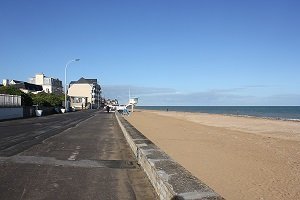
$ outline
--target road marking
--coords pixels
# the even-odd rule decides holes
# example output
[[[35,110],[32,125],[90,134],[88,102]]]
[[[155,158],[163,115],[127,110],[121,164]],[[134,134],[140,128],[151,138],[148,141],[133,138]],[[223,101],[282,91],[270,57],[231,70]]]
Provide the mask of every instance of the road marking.
[[[72,153],[71,156],[67,159],[70,161],[75,161],[77,156],[79,153],[79,151],[76,151]]]
[[[80,150],[81,147],[80,146],[76,146],[76,149],[77,150],[73,152],[72,153],[70,157],[67,159],[70,161],[75,161],[77,156],[79,153],[79,151],[76,151],[78,150]]]
[[[25,187],[24,186],[23,192],[20,198],[20,200],[22,200],[24,195],[26,191]]]

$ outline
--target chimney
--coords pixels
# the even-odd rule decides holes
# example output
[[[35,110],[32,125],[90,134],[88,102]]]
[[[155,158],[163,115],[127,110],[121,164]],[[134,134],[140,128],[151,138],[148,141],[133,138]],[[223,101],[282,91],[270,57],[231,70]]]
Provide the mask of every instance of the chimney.
[[[9,80],[7,79],[3,79],[3,82],[2,82],[4,86],[8,86],[9,84]]]

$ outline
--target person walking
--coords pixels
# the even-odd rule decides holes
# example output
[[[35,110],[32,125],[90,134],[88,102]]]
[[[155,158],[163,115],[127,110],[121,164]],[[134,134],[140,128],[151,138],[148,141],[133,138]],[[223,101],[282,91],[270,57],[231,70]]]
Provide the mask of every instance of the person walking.
[[[110,106],[107,105],[106,108],[107,113],[111,112],[110,111]]]

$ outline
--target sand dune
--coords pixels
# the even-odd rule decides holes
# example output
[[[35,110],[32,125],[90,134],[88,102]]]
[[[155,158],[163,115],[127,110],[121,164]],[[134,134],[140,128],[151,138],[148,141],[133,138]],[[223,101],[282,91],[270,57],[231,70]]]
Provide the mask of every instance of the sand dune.
[[[166,112],[159,111],[144,111],[134,112],[127,120],[174,159],[220,194],[227,199],[239,200],[244,199],[268,199],[273,200],[280,199],[300,199],[300,122],[285,121],[251,118],[217,115],[194,113]]]

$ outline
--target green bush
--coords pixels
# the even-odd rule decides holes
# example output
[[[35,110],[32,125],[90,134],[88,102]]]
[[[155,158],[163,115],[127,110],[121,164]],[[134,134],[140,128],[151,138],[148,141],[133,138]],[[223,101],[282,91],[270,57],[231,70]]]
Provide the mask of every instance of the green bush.
[[[61,106],[64,99],[64,96],[62,95],[57,95],[57,94],[41,92],[41,93],[36,94],[32,94],[33,103],[36,105],[48,107],[56,107]]]
[[[62,95],[57,95],[57,94],[41,92],[41,93],[36,94],[32,94],[33,103],[36,105],[50,107],[57,107],[62,105],[62,101],[64,101],[64,96]]]

